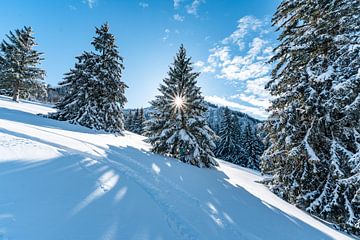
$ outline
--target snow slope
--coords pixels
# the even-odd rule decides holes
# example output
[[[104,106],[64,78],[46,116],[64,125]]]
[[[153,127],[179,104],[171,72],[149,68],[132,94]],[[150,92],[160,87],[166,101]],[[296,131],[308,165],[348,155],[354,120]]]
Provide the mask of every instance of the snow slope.
[[[163,157],[149,152],[149,145],[145,143],[143,137],[128,132],[123,136],[116,136],[45,118],[34,114],[54,111],[47,106],[28,102],[15,103],[4,97],[0,97],[0,240],[93,240],[146,239],[240,239],[244,240],[273,239],[350,239],[352,238],[334,230],[300,210],[276,197],[262,185],[256,182],[263,178],[255,172],[220,161],[220,166],[217,170],[201,169],[184,164],[174,159]]]

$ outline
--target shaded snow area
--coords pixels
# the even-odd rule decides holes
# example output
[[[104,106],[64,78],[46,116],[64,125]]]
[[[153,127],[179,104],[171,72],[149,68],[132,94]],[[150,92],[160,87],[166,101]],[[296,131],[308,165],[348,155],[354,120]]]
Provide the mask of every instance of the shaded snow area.
[[[150,147],[141,136],[127,132],[122,136],[116,136],[45,118],[35,115],[54,110],[47,106],[28,102],[15,103],[4,97],[0,97],[0,240],[108,240],[131,239],[239,239],[244,240],[273,239],[277,240],[286,239],[351,239],[275,196],[265,187],[257,182],[262,180],[262,176],[255,172],[221,161],[217,169],[202,169],[181,163],[175,159],[167,158],[149,152]]]

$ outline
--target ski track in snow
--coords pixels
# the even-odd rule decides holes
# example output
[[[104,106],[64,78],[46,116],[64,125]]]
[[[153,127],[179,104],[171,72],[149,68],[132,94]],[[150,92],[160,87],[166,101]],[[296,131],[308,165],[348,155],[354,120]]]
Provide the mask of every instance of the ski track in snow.
[[[136,172],[146,173],[145,174],[141,174],[142,176],[146,174],[148,177],[157,179],[158,186],[152,185],[154,186],[150,187],[157,190],[156,196],[158,196],[157,202],[160,207],[164,204],[171,207],[165,210],[169,217],[169,209],[172,213],[170,216],[176,215],[178,219],[181,219],[180,215],[174,211],[171,203],[166,202],[167,198],[163,196],[164,189],[172,189],[176,192],[180,193],[181,199],[183,202],[185,199],[188,206],[195,206],[199,207],[203,211],[212,216],[216,216],[215,222],[220,220],[222,226],[229,229],[237,239],[242,239],[246,240],[245,236],[238,231],[229,224],[216,213],[214,215],[214,211],[210,211],[202,204],[200,200],[193,196],[174,182],[168,179],[149,170],[149,168],[127,156],[118,152],[113,151],[111,152],[118,156],[120,161],[109,160],[111,159],[104,160],[116,164],[114,165],[119,165],[123,168],[126,168],[137,175],[137,178],[142,178],[140,182],[140,186],[145,182],[149,183],[149,181],[139,176]],[[129,168],[125,165],[121,163],[121,160],[125,160],[129,163],[133,164],[133,166],[136,166],[138,171],[135,172]],[[180,231],[178,224],[175,228],[176,232],[180,233],[180,236],[187,237],[183,239],[198,239],[198,233],[195,238],[189,238]],[[171,223],[176,222],[174,219],[169,219],[170,221],[170,226],[174,226]],[[184,220],[182,220],[181,226],[186,225]],[[187,227],[190,229],[193,227],[189,226]],[[194,229],[190,232],[196,232]],[[186,197],[184,200],[184,196]],[[169,191],[165,192],[168,193]]]
[[[165,186],[161,185],[159,180],[158,182],[157,180],[158,186],[150,183],[147,179],[143,177],[144,175],[148,177],[157,177],[154,174],[142,165],[137,163],[130,158],[126,156],[116,152],[112,151],[111,153],[116,155],[118,157],[117,160],[126,160],[131,163],[136,165],[139,171],[136,171],[129,167],[119,161],[104,158],[100,158],[96,159],[97,163],[102,164],[106,166],[111,166],[112,170],[117,170],[119,173],[136,182],[138,186],[144,190],[156,203],[159,208],[166,215],[168,224],[171,229],[178,235],[179,239],[190,240],[194,240],[199,239],[199,233],[184,219],[180,215],[172,204],[168,202],[164,196],[168,191],[164,189],[168,189],[173,186],[168,184]],[[104,189],[104,184],[103,182],[99,182],[99,186],[103,191],[108,191]],[[91,173],[87,166],[80,163],[79,165]],[[138,173],[143,173],[141,175]]]
[[[89,154],[87,159],[78,162],[78,165],[92,176],[98,175],[91,170],[92,166],[99,164],[118,171],[118,175],[123,175],[136,182],[138,186],[152,198],[167,218],[168,225],[181,240],[192,240],[201,239],[199,232],[190,225],[176,210],[172,203],[166,200],[167,199],[166,195],[170,195],[170,191],[164,189],[172,189],[172,192],[178,192],[182,201],[186,200],[185,204],[191,207],[197,206],[203,211],[211,216],[214,222],[229,230],[236,239],[241,239],[246,240],[247,238],[223,219],[217,212],[207,205],[206,207],[202,204],[200,200],[193,196],[174,182],[152,171],[146,166],[126,155],[114,150],[108,150],[108,156],[112,154],[116,156],[116,160],[108,157],[95,157]],[[110,189],[106,186],[106,182],[95,178],[99,188],[93,192],[102,195],[98,191],[106,192]],[[82,143],[81,143],[97,154],[102,155],[88,143]],[[67,153],[79,154],[75,150],[67,148]],[[125,161],[133,166],[131,168],[120,161]],[[72,216],[80,210],[75,208],[71,214]],[[155,179],[156,185],[150,183]]]

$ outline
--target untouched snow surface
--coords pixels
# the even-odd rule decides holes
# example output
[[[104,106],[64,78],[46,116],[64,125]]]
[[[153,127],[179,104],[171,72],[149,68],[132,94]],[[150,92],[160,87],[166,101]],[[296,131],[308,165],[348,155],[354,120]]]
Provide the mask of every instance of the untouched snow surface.
[[[221,161],[217,170],[201,169],[167,158],[149,152],[149,146],[141,136],[127,132],[124,137],[95,131],[79,126],[40,117],[36,113],[45,113],[54,110],[44,105],[26,102],[15,103],[5,97],[0,97],[0,240],[109,240],[132,239],[239,239],[243,240],[274,239],[278,240],[301,239],[350,239],[352,238],[334,230],[300,210],[278,198],[258,182],[263,178],[258,173]]]

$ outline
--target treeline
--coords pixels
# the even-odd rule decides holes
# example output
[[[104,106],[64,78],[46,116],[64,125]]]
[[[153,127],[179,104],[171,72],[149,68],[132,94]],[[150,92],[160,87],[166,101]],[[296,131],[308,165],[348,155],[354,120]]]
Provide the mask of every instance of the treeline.
[[[247,120],[240,120],[236,111],[233,111],[226,107],[217,107],[216,111],[211,111],[210,114],[206,114],[206,120],[209,126],[216,134],[215,144],[216,146],[213,150],[216,157],[244,167],[259,170],[260,168],[260,158],[264,150],[264,146],[262,142],[262,138],[258,131],[259,122],[247,121],[248,116],[243,117]],[[148,108],[146,115],[143,108],[139,109],[132,109],[125,111],[125,129],[132,132],[143,135],[145,134],[146,121],[150,119],[150,115],[153,110]]]
[[[142,135],[144,134],[145,130],[146,119],[145,117],[144,110],[143,108],[139,108],[141,109],[130,110],[127,112],[125,112],[125,129],[132,132]]]
[[[263,152],[264,147],[262,143],[261,139],[257,132],[257,128],[251,126],[248,122],[242,127],[236,114],[232,114],[232,112],[227,108],[225,108],[223,114],[223,120],[221,121],[220,130],[218,133],[219,138],[216,142],[216,146],[215,153],[216,157],[220,158],[238,165],[249,168],[259,170],[260,166],[260,158]]]

